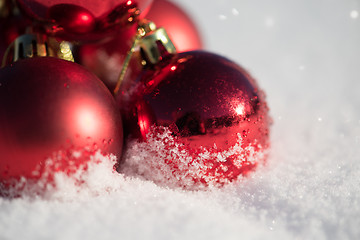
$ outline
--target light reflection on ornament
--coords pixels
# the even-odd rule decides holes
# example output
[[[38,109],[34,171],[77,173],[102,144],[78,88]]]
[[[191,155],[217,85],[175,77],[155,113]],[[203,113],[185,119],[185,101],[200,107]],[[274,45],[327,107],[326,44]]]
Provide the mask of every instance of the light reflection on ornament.
[[[138,119],[139,123],[140,130],[144,136],[145,135],[147,134],[150,127],[151,122],[150,124],[149,120],[146,115],[143,115],[139,116],[139,121]]]
[[[136,104],[136,113],[138,114],[137,117],[138,121],[136,122],[134,122],[134,124],[138,124],[141,136],[145,136],[148,134],[149,130],[153,123],[153,114],[147,105],[143,102],[140,102]],[[131,129],[125,129],[124,128],[125,132],[129,130],[131,131]]]
[[[236,114],[240,116],[244,116],[245,112],[245,107],[243,103],[239,103],[235,109],[234,110]]]
[[[94,112],[94,108],[93,106],[87,107],[89,106],[80,106],[75,110],[77,110],[76,119],[75,119],[78,124],[77,125],[77,129],[78,127],[80,133],[79,134],[83,136],[92,136],[97,135],[97,129],[99,129],[98,123],[99,125],[99,123],[96,118],[96,112]]]
[[[91,19],[88,15],[84,14],[80,16],[81,20],[85,22],[91,20]]]

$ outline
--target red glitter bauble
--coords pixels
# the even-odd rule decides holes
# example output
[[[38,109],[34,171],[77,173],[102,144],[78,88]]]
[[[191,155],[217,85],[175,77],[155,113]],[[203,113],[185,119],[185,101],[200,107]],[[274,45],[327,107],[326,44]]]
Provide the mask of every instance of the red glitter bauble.
[[[112,35],[114,31],[121,31],[134,22],[134,17],[137,17],[138,15],[143,16],[146,12],[152,1],[153,0],[105,0],[47,0],[17,0],[21,9],[29,16],[41,23],[40,26],[44,28],[47,33],[66,40],[89,41],[96,41]]]
[[[52,171],[59,171],[67,173],[74,171],[85,163],[95,151],[99,151],[103,154],[114,154],[119,159],[122,151],[123,133],[121,118],[112,95],[99,79],[79,65],[74,63],[50,57],[38,57],[36,58],[20,60],[0,70],[0,183],[23,177],[34,180],[39,179],[44,171],[49,167],[49,159],[53,160]]]
[[[176,179],[175,184],[203,183],[209,184],[230,182],[248,171],[264,160],[269,143],[269,128],[270,120],[263,92],[259,89],[254,79],[242,68],[230,60],[214,54],[199,51],[178,54],[158,65],[155,70],[147,70],[135,81],[125,81],[118,96],[125,122],[124,130],[129,138],[142,139],[149,144],[142,146],[149,151],[149,155],[158,154],[154,161],[146,160],[133,168],[144,168],[144,164],[155,171],[164,168],[169,169],[162,171],[168,173],[165,178]],[[136,157],[130,156],[126,164],[130,165],[135,164],[130,161]]]
[[[175,46],[178,52],[188,51],[201,49],[203,45],[200,34],[192,20],[186,12],[174,3],[166,0],[154,0],[154,1],[148,13],[145,17],[146,18],[152,21],[159,27],[165,28],[171,40]]]

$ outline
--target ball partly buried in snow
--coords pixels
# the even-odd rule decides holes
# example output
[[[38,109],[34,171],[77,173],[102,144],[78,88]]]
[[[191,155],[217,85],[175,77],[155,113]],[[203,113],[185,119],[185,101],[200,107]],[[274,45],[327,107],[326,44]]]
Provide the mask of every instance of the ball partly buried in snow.
[[[50,167],[50,175],[57,171],[74,171],[85,164],[91,154],[98,150],[105,154],[113,154],[119,158],[122,151],[122,124],[120,114],[116,108],[116,104],[111,94],[99,79],[79,65],[74,63],[50,57],[40,57],[36,58],[20,60],[11,65],[4,67],[0,71],[0,183],[23,177],[27,179],[39,179],[44,171]],[[49,159],[54,160],[53,164],[49,166]],[[85,152],[89,156],[84,156]]]
[[[125,122],[124,130],[129,138],[124,169],[142,174],[146,177],[159,182],[165,180],[167,185],[172,185],[171,179],[174,185],[187,186],[200,183],[200,185],[222,184],[236,179],[240,174],[244,174],[256,166],[258,162],[264,161],[269,143],[269,129],[270,119],[268,113],[268,109],[263,92],[259,89],[254,79],[242,68],[230,60],[217,55],[201,51],[178,53],[161,64],[154,70],[147,70],[135,81],[125,81],[118,97]],[[144,140],[143,144],[130,142],[134,138]]]

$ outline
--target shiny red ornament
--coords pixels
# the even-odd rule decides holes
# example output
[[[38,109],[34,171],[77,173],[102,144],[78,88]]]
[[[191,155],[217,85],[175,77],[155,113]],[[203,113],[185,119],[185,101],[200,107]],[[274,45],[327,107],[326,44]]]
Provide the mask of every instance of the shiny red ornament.
[[[59,4],[55,5],[49,9],[48,14],[49,18],[50,18],[61,26],[67,31],[71,33],[80,34],[86,33],[90,32],[94,30],[96,26],[95,16],[91,12],[84,8],[77,5],[65,4]]]
[[[129,138],[137,138],[153,144],[161,139],[160,144],[154,144],[152,148],[145,145],[150,155],[158,154],[154,161],[147,159],[141,164],[148,164],[156,172],[165,167],[170,175],[166,177],[175,179],[178,184],[186,184],[181,179],[194,184],[199,183],[209,184],[224,183],[234,180],[241,174],[245,174],[259,163],[265,160],[265,153],[269,143],[269,128],[270,120],[264,95],[253,78],[242,68],[230,60],[214,54],[200,51],[195,51],[176,54],[168,60],[161,63],[153,70],[145,70],[139,78],[135,81],[127,79],[122,85],[118,97],[123,115],[124,125],[124,130]],[[142,168],[144,166],[132,166]]]
[[[119,1],[115,0],[84,0],[80,1],[76,0],[51,0],[17,0],[21,9],[29,16],[38,21],[40,28],[48,34],[70,41],[74,40],[87,42],[100,40],[110,36],[116,31],[121,31],[125,29],[135,21],[135,18],[142,17],[146,12],[152,1],[153,0],[123,0]]]
[[[50,175],[57,171],[68,173],[85,164],[91,154],[99,150],[104,154],[113,154],[119,158],[122,152],[122,144],[123,138],[121,117],[111,94],[99,79],[79,65],[74,63],[50,57],[39,57],[35,58],[20,60],[0,70],[0,183],[6,183],[22,176],[28,179],[36,180],[42,177],[42,173],[49,167],[47,160],[50,159],[54,161]]]
[[[178,52],[188,51],[201,49],[203,46],[201,36],[196,26],[188,14],[180,7],[174,3],[166,0],[154,0],[154,1],[148,13],[145,17],[146,18],[152,21],[159,27],[165,28],[171,40],[175,46]]]

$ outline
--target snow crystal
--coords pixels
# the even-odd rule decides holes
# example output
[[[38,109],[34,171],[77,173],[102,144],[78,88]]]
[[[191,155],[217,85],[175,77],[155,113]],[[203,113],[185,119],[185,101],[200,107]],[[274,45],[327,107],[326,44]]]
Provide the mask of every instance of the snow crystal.
[[[267,151],[259,145],[255,146],[250,145],[244,149],[242,147],[242,139],[241,134],[238,134],[238,142],[233,146],[223,151],[219,152],[216,148],[203,148],[195,149],[180,142],[174,137],[169,129],[164,127],[153,127],[147,137],[147,142],[139,142],[135,140],[131,140],[126,144],[127,148],[124,154],[125,162],[121,167],[121,172],[127,175],[138,175],[155,182],[160,185],[170,187],[183,187],[187,189],[195,189],[212,186],[221,186],[237,178],[240,173],[245,175],[259,163],[264,163]]]

